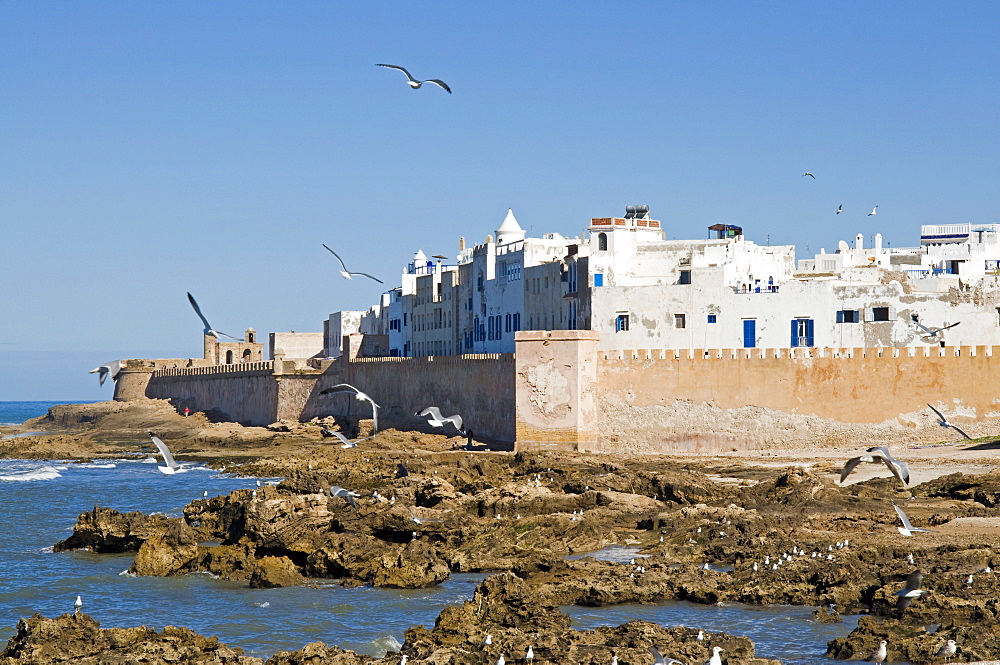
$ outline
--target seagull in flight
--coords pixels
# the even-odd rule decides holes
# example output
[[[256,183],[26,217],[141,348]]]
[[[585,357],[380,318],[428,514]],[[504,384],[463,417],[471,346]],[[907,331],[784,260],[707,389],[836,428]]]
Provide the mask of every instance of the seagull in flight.
[[[350,280],[353,275],[360,275],[371,279],[381,284],[385,284],[383,281],[369,274],[361,272],[352,272],[348,271],[345,264],[339,255],[323,243],[323,247],[327,249],[330,253],[334,255],[340,263],[343,269],[340,272],[343,278]]]
[[[962,322],[957,322],[944,326],[936,328],[928,328],[919,322],[919,315],[914,312],[911,316],[911,321],[929,337],[936,337],[943,331],[956,326]]]
[[[650,652],[654,659],[653,665],[685,665],[685,664],[677,660],[663,656],[655,646],[650,646]]]
[[[331,497],[344,497],[350,505],[356,510],[358,507],[355,498],[361,495],[357,493],[338,486],[331,486],[329,490]]]
[[[912,536],[914,532],[933,532],[935,530],[913,527],[904,511],[893,502],[893,506],[903,525],[902,527],[896,527],[902,536]],[[916,584],[919,585],[919,578]]]
[[[113,381],[117,381],[118,375],[125,365],[125,361],[121,360],[116,360],[100,366],[90,371],[89,373],[99,373],[99,383],[102,387],[106,379],[110,376]]]
[[[418,417],[429,417],[427,423],[433,427],[442,427],[449,422],[458,430],[461,435],[466,434],[462,428],[463,421],[461,416],[457,414],[447,417],[443,417],[439,409],[433,405],[414,415]]]
[[[930,594],[930,592],[919,588],[923,577],[919,571],[913,571],[907,577],[903,589],[893,593],[898,597],[896,609],[901,611],[906,609],[910,604],[914,598],[918,598]]]
[[[840,205],[839,205],[837,210],[836,210],[835,214],[840,214],[843,212],[842,208],[843,208],[842,204]]]
[[[165,466],[157,466],[158,470],[165,475],[172,475],[176,473],[186,472],[187,470],[176,463],[169,449],[164,442],[150,431],[149,434],[153,443],[163,457]]]
[[[356,447],[359,443],[372,438],[371,436],[362,438],[352,441],[339,432],[325,427],[321,429],[321,433],[324,438],[332,437],[338,439],[342,443],[341,448],[347,449]]]
[[[872,216],[877,214],[877,210],[878,206],[877,204],[869,214],[868,212],[868,216]]]
[[[378,409],[381,408],[369,395],[348,384],[337,384],[328,388],[321,390],[319,394],[324,395],[339,392],[350,392],[354,393],[356,399],[360,401],[367,401],[372,405],[373,417],[373,435],[378,429]]]
[[[808,176],[814,179],[815,179],[815,175],[810,172],[806,172],[802,174],[803,177]]]
[[[212,336],[217,338],[221,335],[241,342],[244,340],[213,329],[201,311],[200,308],[195,299],[189,291],[187,296],[192,306],[204,325],[204,329],[203,334]]]
[[[938,423],[941,427],[952,428],[958,432],[966,439],[971,440],[972,438],[962,430],[948,421],[942,413],[934,407],[928,404],[928,406],[937,416],[939,418]]]
[[[438,79],[431,79],[422,81],[414,79],[410,73],[405,68],[398,66],[386,64],[378,64],[375,66],[379,66],[399,70],[405,74],[408,80],[408,85],[415,90],[420,88],[423,83],[432,83],[440,87],[450,94],[452,93],[450,87],[444,82]]]
[[[886,446],[878,446],[876,447],[868,448],[866,452],[874,454],[860,456],[849,459],[845,464],[839,482],[843,483],[850,473],[862,462],[877,463],[881,462],[885,464],[896,478],[906,486],[909,482],[909,477],[908,466],[906,462],[893,457]]]

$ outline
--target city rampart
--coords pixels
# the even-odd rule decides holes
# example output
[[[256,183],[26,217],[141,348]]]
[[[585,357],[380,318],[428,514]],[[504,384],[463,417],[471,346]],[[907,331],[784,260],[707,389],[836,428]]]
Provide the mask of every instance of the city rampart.
[[[216,366],[157,369],[150,374],[145,392],[145,397],[168,399],[179,409],[189,408],[193,411],[212,411],[228,420],[254,426],[265,426],[273,422],[278,402],[273,361],[259,361]]]

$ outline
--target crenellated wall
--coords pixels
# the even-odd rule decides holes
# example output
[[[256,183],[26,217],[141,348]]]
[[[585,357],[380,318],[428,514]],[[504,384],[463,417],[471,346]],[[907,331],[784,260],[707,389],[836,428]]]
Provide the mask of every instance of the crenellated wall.
[[[168,399],[179,409],[187,407],[195,411],[213,410],[228,420],[251,426],[265,426],[273,422],[278,402],[278,391],[274,377],[272,361],[253,362],[203,367],[162,369],[152,372],[145,391],[145,397]]]

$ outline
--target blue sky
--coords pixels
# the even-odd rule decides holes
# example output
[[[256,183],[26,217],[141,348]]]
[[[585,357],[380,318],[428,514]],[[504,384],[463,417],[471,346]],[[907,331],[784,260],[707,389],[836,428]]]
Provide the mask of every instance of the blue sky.
[[[343,281],[321,242],[338,250],[350,267],[379,275],[391,286],[414,250],[454,256],[460,235],[479,243],[498,226],[510,206],[529,233],[579,233],[592,217],[620,214],[629,203],[648,204],[671,238],[703,238],[710,223],[739,223],[754,242],[797,245],[801,256],[860,234],[881,233],[893,247],[917,244],[920,224],[998,221],[1000,110],[1000,3],[990,2],[390,2],[370,3],[290,2],[65,3],[7,0],[0,7],[0,209],[4,286],[0,300],[0,400],[111,398],[87,370],[114,358],[200,356],[202,329],[184,294],[191,290],[214,326],[227,332],[318,331],[330,311],[369,307],[382,289],[372,281]],[[455,94],[431,86],[411,91],[400,73],[375,67],[375,62],[405,65],[417,78],[442,78]]]

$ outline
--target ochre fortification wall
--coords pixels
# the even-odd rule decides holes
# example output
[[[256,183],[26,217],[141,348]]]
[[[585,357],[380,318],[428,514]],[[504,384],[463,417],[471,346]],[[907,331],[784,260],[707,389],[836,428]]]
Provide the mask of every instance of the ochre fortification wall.
[[[369,394],[379,405],[379,428],[427,429],[426,419],[413,415],[427,406],[438,406],[444,415],[461,414],[478,439],[512,442],[515,438],[513,417],[514,385],[513,355],[509,354],[485,354],[459,357],[421,358],[368,358],[335,361],[322,371],[296,370],[293,361],[274,361],[215,366],[208,368],[170,369],[153,372],[145,388],[145,397],[171,399],[179,409],[187,407],[195,411],[214,409],[229,419],[247,425],[265,426],[280,419],[298,421],[327,416],[371,418],[371,406],[346,394],[319,394],[324,389],[339,383],[348,383]],[[130,379],[129,385],[141,383],[140,379]]]
[[[628,395],[628,403],[640,407],[676,400],[707,401],[723,409],[751,405],[852,423],[878,423],[904,413],[925,409],[927,403],[941,402],[971,407],[981,417],[998,410],[1000,359],[995,347],[938,347],[919,349],[885,347],[862,349],[765,349],[601,352],[597,380],[602,394]]]
[[[319,395],[320,391],[338,383],[347,383],[369,394],[379,405],[379,428],[420,429],[430,431],[424,418],[417,418],[414,414],[429,406],[437,406],[446,417],[457,413],[463,417],[466,428],[472,428],[479,439],[512,442],[515,438],[513,418],[514,386],[513,354],[481,354],[464,356],[407,358],[362,358],[344,362],[336,361],[322,374],[313,387],[309,387],[304,375],[285,375],[280,378],[280,418],[304,420],[325,415],[370,417],[371,407],[347,394]],[[454,434],[450,426],[445,433]]]
[[[214,410],[228,420],[248,425],[263,426],[273,423],[278,401],[278,392],[272,369],[273,363],[268,361],[204,367],[160,370],[152,373],[146,386],[145,397],[168,399],[180,410],[186,407],[194,411],[205,411]]]

